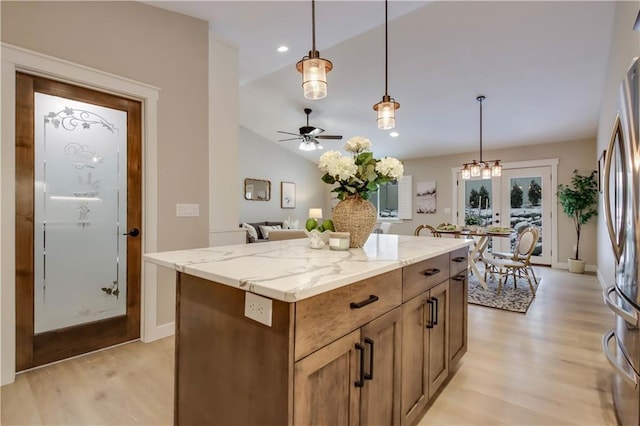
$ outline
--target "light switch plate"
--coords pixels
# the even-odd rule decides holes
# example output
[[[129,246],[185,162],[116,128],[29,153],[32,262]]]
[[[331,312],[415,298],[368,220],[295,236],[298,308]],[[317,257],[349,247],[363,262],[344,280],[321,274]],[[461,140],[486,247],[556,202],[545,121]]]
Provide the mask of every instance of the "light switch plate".
[[[273,300],[247,292],[245,294],[245,316],[258,322],[271,327],[272,321],[272,308]]]
[[[176,217],[199,217],[199,204],[176,204]]]

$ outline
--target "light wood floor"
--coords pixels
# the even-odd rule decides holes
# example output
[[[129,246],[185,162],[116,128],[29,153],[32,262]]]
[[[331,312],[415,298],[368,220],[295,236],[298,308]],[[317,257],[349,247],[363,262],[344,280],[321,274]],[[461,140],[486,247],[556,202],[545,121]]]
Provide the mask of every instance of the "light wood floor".
[[[459,425],[530,425],[612,425],[616,423],[612,405],[611,386],[612,369],[608,365],[600,348],[601,335],[613,325],[613,316],[603,302],[599,285],[593,275],[576,275],[546,268],[536,268],[544,278],[536,297],[526,315],[469,305],[469,348],[456,374],[439,396],[420,424]],[[173,337],[148,344],[136,342],[42,368],[18,375],[15,383],[0,388],[1,425],[45,424],[50,425],[168,425],[172,423],[173,401]]]

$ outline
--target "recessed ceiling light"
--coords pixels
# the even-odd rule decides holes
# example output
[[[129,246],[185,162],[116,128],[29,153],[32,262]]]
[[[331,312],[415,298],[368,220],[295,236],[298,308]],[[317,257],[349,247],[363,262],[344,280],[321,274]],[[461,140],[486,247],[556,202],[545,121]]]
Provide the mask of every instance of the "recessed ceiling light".
[[[282,45],[283,46],[279,46],[277,49],[278,52],[286,52],[290,49],[286,46]]]
[[[391,137],[395,137],[394,138],[399,136],[399,133],[394,131],[395,132],[390,132],[389,136],[390,135]]]

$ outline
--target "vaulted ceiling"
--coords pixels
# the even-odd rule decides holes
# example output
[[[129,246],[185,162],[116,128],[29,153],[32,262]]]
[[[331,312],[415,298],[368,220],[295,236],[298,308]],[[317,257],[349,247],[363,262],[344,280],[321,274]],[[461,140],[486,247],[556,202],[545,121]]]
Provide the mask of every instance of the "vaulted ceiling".
[[[391,155],[402,159],[479,151],[479,107],[476,97],[481,94],[487,96],[483,106],[483,147],[488,149],[591,138],[595,137],[612,31],[615,3],[610,1],[496,1],[390,1],[388,30],[389,92],[401,105],[396,115],[398,138],[389,137],[389,131],[378,130],[372,105],[380,101],[384,92],[384,1],[336,1],[320,0],[316,2],[316,47],[322,57],[333,61],[334,68],[328,75],[329,93],[325,99],[312,101],[303,98],[301,78],[294,65],[311,50],[311,1],[258,1],[151,1],[146,3],[207,20],[217,37],[237,47],[239,58],[240,125],[313,161],[317,161],[320,152],[302,153],[295,141],[277,142],[284,137],[277,130],[294,132],[305,123],[304,107],[313,109],[309,124],[325,129],[325,134],[343,134],[343,141],[322,141],[325,149],[340,149],[346,139],[357,134],[371,138],[375,156]],[[282,44],[290,47],[287,53],[278,53],[275,49]]]

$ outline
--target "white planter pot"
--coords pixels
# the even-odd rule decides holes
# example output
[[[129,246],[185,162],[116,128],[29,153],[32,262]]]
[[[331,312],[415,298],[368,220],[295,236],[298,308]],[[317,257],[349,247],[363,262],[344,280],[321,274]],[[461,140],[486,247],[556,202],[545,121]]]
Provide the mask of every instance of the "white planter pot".
[[[568,259],[569,271],[573,273],[580,273],[580,274],[584,273],[585,269],[585,260]]]

